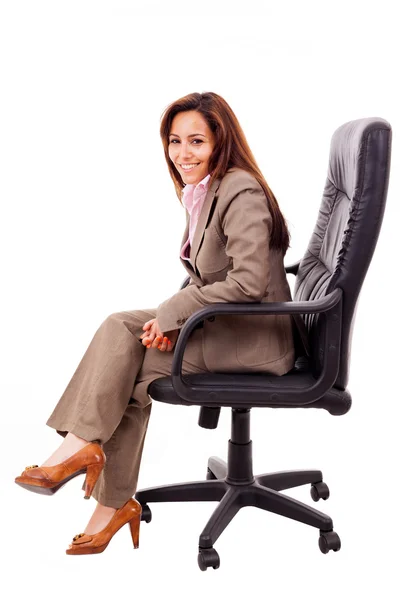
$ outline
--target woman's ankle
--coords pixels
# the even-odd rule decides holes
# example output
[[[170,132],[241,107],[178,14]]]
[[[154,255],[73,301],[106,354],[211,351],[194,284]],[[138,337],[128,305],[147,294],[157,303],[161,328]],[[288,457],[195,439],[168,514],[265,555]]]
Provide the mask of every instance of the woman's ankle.
[[[55,451],[41,466],[53,466],[65,460],[80,450],[85,446],[90,443],[86,440],[77,436],[70,432],[68,432],[61,444]]]
[[[103,530],[109,523],[113,517],[117,509],[110,507],[105,506],[99,503],[97,503],[96,507],[83,533],[91,534],[95,534]]]
[[[96,506],[95,511],[99,512],[110,513],[116,512],[119,509],[112,507],[110,507],[102,504],[98,502]]]
[[[91,442],[71,432],[68,432],[64,439],[63,443],[75,445],[80,445],[83,447]]]

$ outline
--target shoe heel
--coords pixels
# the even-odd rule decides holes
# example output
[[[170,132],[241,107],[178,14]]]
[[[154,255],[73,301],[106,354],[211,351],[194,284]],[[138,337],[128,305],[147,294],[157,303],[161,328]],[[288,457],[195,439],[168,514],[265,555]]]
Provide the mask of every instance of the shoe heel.
[[[85,488],[85,494],[84,498],[88,500],[91,496],[93,489],[104,466],[103,464],[95,464],[87,467],[85,483],[84,482]]]
[[[129,523],[132,539],[134,547],[136,550],[139,546],[139,534],[141,518],[141,517],[140,513],[139,515],[135,516]]]

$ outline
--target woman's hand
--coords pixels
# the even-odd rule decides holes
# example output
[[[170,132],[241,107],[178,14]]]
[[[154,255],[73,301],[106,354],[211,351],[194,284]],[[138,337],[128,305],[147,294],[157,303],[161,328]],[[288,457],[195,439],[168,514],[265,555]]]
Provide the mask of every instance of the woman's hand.
[[[156,317],[146,322],[143,327],[145,331],[140,337],[142,340],[142,344],[149,348],[157,348],[162,351],[172,351],[179,334],[179,329],[168,332],[168,336],[162,334],[164,333],[160,330]]]

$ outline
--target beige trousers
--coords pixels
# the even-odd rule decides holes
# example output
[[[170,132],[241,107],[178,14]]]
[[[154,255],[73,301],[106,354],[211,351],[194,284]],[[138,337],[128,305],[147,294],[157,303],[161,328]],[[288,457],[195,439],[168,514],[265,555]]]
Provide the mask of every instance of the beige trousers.
[[[105,319],[96,332],[70,382],[46,423],[64,437],[70,432],[89,441],[99,440],[107,457],[106,463],[92,494],[97,501],[104,505],[119,508],[136,493],[140,463],[151,410],[152,400],[146,390],[154,379],[170,375],[174,352],[162,352],[156,348],[145,348],[140,339],[144,323],[157,315],[155,309],[115,312]],[[191,334],[185,350],[182,369],[183,374],[208,372],[203,359],[202,346],[203,329],[197,329]],[[129,404],[131,397],[134,402]]]

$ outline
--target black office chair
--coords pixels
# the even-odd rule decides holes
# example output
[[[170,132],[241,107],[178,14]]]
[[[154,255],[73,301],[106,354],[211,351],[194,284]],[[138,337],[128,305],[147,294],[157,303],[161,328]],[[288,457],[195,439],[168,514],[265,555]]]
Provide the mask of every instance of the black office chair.
[[[221,407],[232,407],[231,438],[228,442],[227,462],[215,457],[208,459],[207,480],[144,489],[137,492],[136,497],[142,505],[142,520],[151,521],[149,502],[205,501],[220,501],[199,538],[198,564],[201,570],[220,567],[219,557],[213,545],[239,509],[245,506],[255,506],[320,529],[319,546],[323,553],[339,550],[341,544],[330,517],[301,502],[280,493],[279,491],[310,483],[313,501],[329,498],[329,490],[320,471],[290,471],[252,476],[252,442],[250,438],[250,411],[252,407],[323,408],[333,415],[344,415],[351,408],[351,396],[347,388],[352,333],[358,297],[377,242],[385,207],[390,169],[391,145],[391,125],[381,118],[365,118],[346,123],[337,129],[332,136],[327,178],[317,221],[303,260],[285,269],[287,273],[296,274],[293,302],[251,303],[215,303],[195,312],[186,322],[180,333],[175,349],[171,377],[162,377],[152,382],[148,389],[150,396],[160,402],[187,405],[200,405],[199,426],[216,429]],[[282,376],[259,373],[244,374],[220,373],[180,375],[185,345],[193,329],[203,320],[213,315],[240,314],[264,315],[273,314],[302,314],[308,331],[311,349],[310,357],[298,356],[294,369]],[[188,277],[182,287],[188,284]]]

